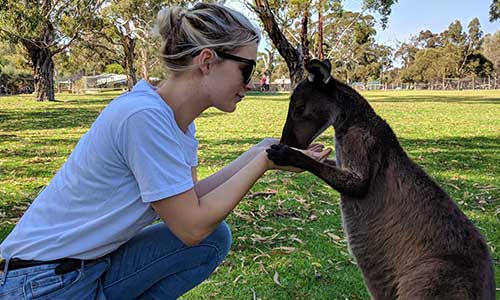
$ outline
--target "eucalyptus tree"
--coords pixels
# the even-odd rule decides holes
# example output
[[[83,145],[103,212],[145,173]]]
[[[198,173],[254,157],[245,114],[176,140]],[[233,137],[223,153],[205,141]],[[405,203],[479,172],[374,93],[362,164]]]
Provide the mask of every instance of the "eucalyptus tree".
[[[0,86],[4,86],[10,90],[15,89],[23,84],[28,80],[32,78],[31,69],[27,61],[23,50],[21,45],[12,44],[5,41],[0,41]]]
[[[403,59],[403,68],[401,75],[403,81],[417,82],[420,81],[439,81],[449,77],[459,78],[470,77],[487,77],[493,72],[493,63],[482,53],[484,49],[482,46],[484,39],[479,20],[475,18],[467,25],[467,31],[464,30],[460,21],[453,21],[443,33],[435,34],[428,30],[421,31],[419,35],[411,38],[410,42],[401,45],[396,54]]]
[[[151,53],[155,47],[159,49],[159,43],[154,34],[153,28],[158,11],[165,5],[171,5],[186,6],[198,1],[184,1],[180,0],[176,1],[152,0],[107,0],[105,5],[100,14],[100,27],[95,30],[92,37],[88,40],[90,45],[107,51],[115,55],[116,59],[122,66],[127,76],[127,85],[130,90],[137,81],[137,73],[136,62],[140,60],[142,68],[141,73],[143,78],[148,79],[152,62],[158,65],[158,59],[151,59]],[[139,49],[139,56],[136,54]]]
[[[500,1],[496,0],[492,0],[490,7],[489,16],[490,14],[490,22],[500,19]]]
[[[342,0],[294,0],[290,1],[278,0],[256,0],[245,4],[256,13],[269,37],[280,54],[286,62],[288,67],[292,84],[295,84],[302,79],[304,72],[304,61],[315,55],[314,51],[310,51],[309,21],[316,11],[318,15],[317,20],[318,30],[316,30],[317,39],[315,44],[316,56],[322,57],[324,52],[323,29],[327,22],[324,15],[331,11],[337,11],[342,9]],[[365,10],[373,10],[381,13],[383,25],[385,25],[392,6],[398,0],[363,0]],[[290,31],[300,32],[299,37],[295,34],[289,34]]]
[[[13,0],[2,0],[0,7],[0,38],[16,44],[23,45],[31,61],[35,86],[36,99],[40,101],[47,100],[54,100],[54,68],[53,57],[68,48],[79,35],[93,25],[96,13],[103,4],[103,0],[67,0],[63,1],[43,0],[27,0],[23,1]]]
[[[500,30],[499,30],[495,32],[496,33],[486,35],[484,38],[484,41],[481,46],[481,51],[493,64],[495,68],[497,74],[500,74],[500,46],[499,48],[500,42]]]
[[[101,28],[94,34],[92,43],[111,52],[122,66],[127,77],[127,85],[130,91],[137,81],[136,58],[136,46],[141,39],[143,41],[149,38],[149,33],[154,19],[161,6],[162,1],[148,0],[108,0],[100,15],[101,19]]]

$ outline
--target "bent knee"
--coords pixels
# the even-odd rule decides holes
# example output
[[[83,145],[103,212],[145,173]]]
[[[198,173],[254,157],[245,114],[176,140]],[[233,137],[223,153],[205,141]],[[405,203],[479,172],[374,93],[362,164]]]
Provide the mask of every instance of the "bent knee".
[[[231,230],[224,220],[201,244],[208,244],[215,247],[217,249],[218,257],[218,265],[224,260],[228,253],[232,244],[232,237]]]

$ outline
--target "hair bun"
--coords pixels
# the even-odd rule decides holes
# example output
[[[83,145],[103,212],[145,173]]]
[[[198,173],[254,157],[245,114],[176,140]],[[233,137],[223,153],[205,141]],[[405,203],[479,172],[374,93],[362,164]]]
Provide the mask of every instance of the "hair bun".
[[[174,29],[176,25],[188,11],[184,8],[176,6],[172,6],[170,7],[164,7],[158,12],[156,26],[156,30],[163,40],[165,40],[173,29]]]

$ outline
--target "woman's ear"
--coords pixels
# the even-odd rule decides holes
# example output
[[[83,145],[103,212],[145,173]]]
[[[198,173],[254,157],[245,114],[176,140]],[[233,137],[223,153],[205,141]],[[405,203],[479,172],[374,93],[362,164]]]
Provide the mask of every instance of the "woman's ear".
[[[210,65],[212,63],[214,63],[217,58],[215,54],[211,49],[205,48],[196,56],[195,56],[193,60],[193,64],[198,65],[203,74],[206,75],[209,73]]]

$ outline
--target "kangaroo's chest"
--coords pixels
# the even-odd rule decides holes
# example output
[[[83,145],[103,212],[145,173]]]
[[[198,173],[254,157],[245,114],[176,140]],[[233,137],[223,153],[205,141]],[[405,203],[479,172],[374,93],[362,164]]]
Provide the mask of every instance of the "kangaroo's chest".
[[[356,260],[358,265],[363,273],[366,285],[373,297],[383,299],[392,299],[395,291],[394,274],[390,261],[385,254],[383,241],[379,240],[380,235],[380,231],[383,226],[380,219],[380,212],[383,208],[379,198],[378,189],[375,188],[362,199],[356,198],[351,198],[345,195],[341,195],[341,208],[343,228],[347,238],[349,250]],[[340,169],[348,169],[353,161],[358,158],[342,147],[343,143],[342,136],[336,136],[334,140],[335,146],[336,166]]]

